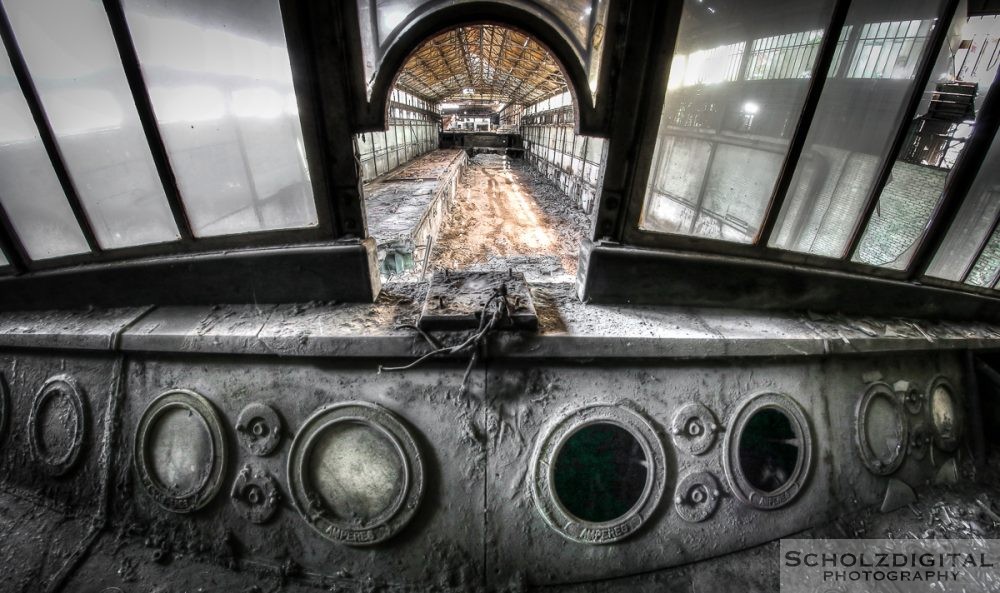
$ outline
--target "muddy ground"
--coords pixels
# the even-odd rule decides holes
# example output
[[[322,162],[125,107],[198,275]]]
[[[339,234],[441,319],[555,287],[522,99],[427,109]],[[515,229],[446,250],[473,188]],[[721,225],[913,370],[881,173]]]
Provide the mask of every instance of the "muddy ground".
[[[466,172],[462,177],[450,215],[436,241],[431,258],[431,269],[506,270],[510,268],[524,273],[530,282],[571,282],[575,280],[580,242],[590,226],[589,217],[569,197],[524,161],[499,155],[482,154],[471,158]]]

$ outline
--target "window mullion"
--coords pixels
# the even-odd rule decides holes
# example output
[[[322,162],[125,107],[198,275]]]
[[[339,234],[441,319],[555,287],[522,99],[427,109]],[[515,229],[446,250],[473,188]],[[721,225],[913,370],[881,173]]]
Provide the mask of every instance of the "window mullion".
[[[883,191],[887,184],[895,163],[909,133],[910,125],[914,117],[935,67],[936,60],[941,47],[947,39],[950,30],[950,26],[960,0],[949,0],[937,21],[937,26],[929,37],[925,45],[906,107],[897,123],[895,136],[888,152],[884,154],[876,181],[866,199],[864,207],[854,225],[845,251],[840,259],[849,261],[854,259],[862,238]]]
[[[838,0],[834,8],[829,25],[825,32],[806,99],[796,128],[794,132],[777,182],[764,217],[764,221],[756,238],[755,245],[768,245],[788,193],[804,147],[810,127],[820,101],[829,70],[835,54],[851,3],[850,0]]]
[[[908,267],[908,274],[911,279],[919,278],[926,273],[974,184],[994,140],[1000,128],[1000,71],[999,69],[976,117],[973,131],[945,185],[940,203],[931,217],[924,233],[918,240],[916,249]],[[964,283],[998,226],[995,219],[992,229],[983,240],[977,255],[970,263],[962,279]]]
[[[128,28],[121,0],[103,0],[104,6],[121,60],[126,79],[131,92],[146,139],[175,224],[182,240],[188,243],[194,239],[187,213],[183,206],[175,175],[171,167],[145,82],[143,77],[131,34]]]
[[[43,108],[36,88],[28,71],[26,63],[20,49],[15,40],[8,16],[4,8],[0,4],[0,39],[6,48],[16,79],[28,106],[40,137],[65,197],[81,230],[91,252],[99,254],[102,250],[71,178],[60,150],[56,142],[54,133]]]

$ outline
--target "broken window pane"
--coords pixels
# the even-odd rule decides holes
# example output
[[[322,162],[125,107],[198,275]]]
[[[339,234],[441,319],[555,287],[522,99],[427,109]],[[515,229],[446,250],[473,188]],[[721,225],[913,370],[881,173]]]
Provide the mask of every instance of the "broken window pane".
[[[988,48],[990,39],[1000,34],[1000,27],[995,18],[978,18],[966,20],[959,18],[938,57],[936,66],[913,120],[909,124],[908,136],[893,167],[889,181],[879,197],[878,208],[868,222],[854,261],[897,269],[905,269],[937,208],[949,174],[962,153],[975,125],[976,116],[993,79],[982,80],[982,73],[972,70],[959,71],[963,65],[980,61],[983,70],[996,72],[996,61]]]
[[[738,459],[743,474],[752,486],[765,493],[776,492],[794,477],[801,462],[802,453],[801,438],[796,432],[791,420],[785,412],[776,408],[765,408],[754,413],[747,422],[739,437],[738,448]]]
[[[984,244],[989,244],[991,231],[1000,213],[1000,169],[994,163],[1000,163],[1000,138],[994,138],[983,164],[950,229],[927,271],[927,275],[962,283],[974,264],[979,264],[979,271],[969,281],[977,285],[985,285],[987,278],[997,266],[1000,260],[991,259],[989,248],[984,251],[985,261],[974,262]]]
[[[755,0],[717,10],[696,0],[687,0],[684,7],[640,228],[649,231],[690,235],[746,243],[754,242],[787,152],[789,140],[799,118],[833,2],[823,0],[789,3]]]
[[[618,425],[602,422],[585,426],[570,435],[558,452],[552,472],[553,487],[558,500],[570,514],[584,521],[600,523],[614,520],[623,516],[639,502],[648,481],[648,461],[642,447],[633,434]]]
[[[965,283],[975,286],[997,288],[997,281],[1000,274],[1000,227],[993,232],[985,246],[982,253],[970,271]]]
[[[109,249],[171,241],[179,236],[142,128],[103,6],[95,0],[68,2],[61,0],[9,0],[4,3],[17,41],[75,187],[101,248]]]
[[[34,123],[32,116],[15,77],[6,50],[0,57],[0,201],[30,258],[37,260],[89,252],[86,240],[65,197]]]
[[[890,1],[852,3],[845,28],[850,27],[842,58],[832,65],[773,236],[769,246],[831,257],[842,257],[875,183],[882,162],[896,133],[896,126],[914,83],[915,68],[935,19],[941,13],[942,0],[894,0]]]
[[[306,162],[282,21],[277,0],[251,0],[221,3],[176,3],[165,0],[125,0],[125,11],[156,116],[195,236],[208,236],[313,226],[318,222]]]
[[[831,257],[841,257],[847,249],[851,235],[874,185],[883,158],[896,132],[895,124],[906,105],[914,74],[915,62],[942,4],[941,0],[921,0],[913,3],[853,2],[847,17],[845,58],[832,65],[810,129],[770,246]]]

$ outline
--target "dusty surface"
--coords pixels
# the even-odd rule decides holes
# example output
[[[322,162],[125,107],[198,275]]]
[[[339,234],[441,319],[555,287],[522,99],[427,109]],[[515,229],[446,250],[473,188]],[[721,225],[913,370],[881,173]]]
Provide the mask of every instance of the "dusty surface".
[[[401,239],[410,238],[429,207],[441,190],[441,179],[446,178],[459,164],[462,150],[437,150],[417,158],[400,168],[365,185],[364,190],[369,232],[379,246]]]
[[[458,191],[451,214],[438,238],[431,260],[432,269],[514,270],[523,272],[529,282],[571,282],[575,280],[579,245],[589,225],[588,216],[571,202],[566,195],[523,162],[499,155],[481,154],[471,159]]]

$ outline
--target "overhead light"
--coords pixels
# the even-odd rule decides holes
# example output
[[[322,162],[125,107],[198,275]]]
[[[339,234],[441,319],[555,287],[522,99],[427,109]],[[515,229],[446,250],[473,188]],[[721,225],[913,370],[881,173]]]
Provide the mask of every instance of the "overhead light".
[[[464,88],[461,92],[465,95],[474,95],[475,93],[475,89],[473,88]]]
[[[746,102],[743,106],[743,113],[750,115],[755,115],[759,112],[760,108],[759,104],[752,102]]]

